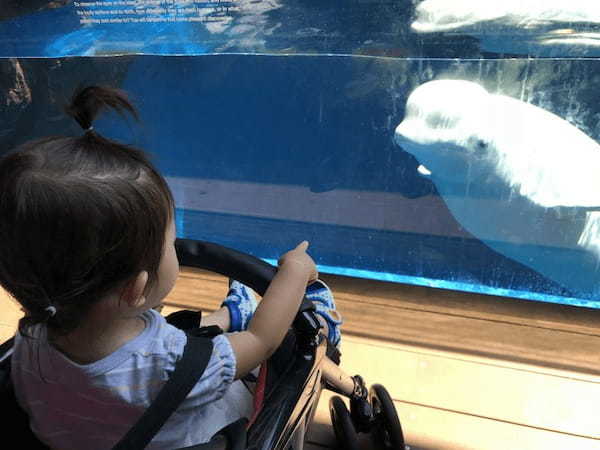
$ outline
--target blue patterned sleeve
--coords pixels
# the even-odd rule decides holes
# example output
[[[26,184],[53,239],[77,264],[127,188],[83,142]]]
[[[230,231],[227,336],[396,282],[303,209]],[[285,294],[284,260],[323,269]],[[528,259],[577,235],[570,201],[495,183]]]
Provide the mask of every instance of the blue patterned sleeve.
[[[223,396],[234,380],[236,368],[236,359],[229,341],[225,335],[219,335],[213,338],[213,350],[208,364],[200,379],[192,390],[188,395],[185,404],[186,407],[198,407],[219,400]],[[177,335],[176,342],[173,343],[180,358],[187,339],[184,333]],[[169,372],[174,369],[174,363],[172,367],[166,368]]]

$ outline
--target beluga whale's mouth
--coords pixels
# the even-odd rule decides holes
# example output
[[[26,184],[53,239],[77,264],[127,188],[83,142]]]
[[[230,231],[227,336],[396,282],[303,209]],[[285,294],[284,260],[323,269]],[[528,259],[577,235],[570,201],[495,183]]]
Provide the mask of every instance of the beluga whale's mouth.
[[[420,174],[424,176],[428,176],[431,175],[431,171],[426,168],[425,166],[421,165],[420,164],[417,168],[417,170]]]
[[[420,85],[408,97],[405,117],[395,130],[395,142],[404,150],[412,154],[420,165],[418,171],[430,179],[454,216],[470,233],[497,251],[530,267],[574,292],[599,291],[600,234],[600,145],[576,127],[549,111],[507,96],[491,93],[478,83],[464,80],[435,80]],[[565,271],[566,261],[578,267]]]

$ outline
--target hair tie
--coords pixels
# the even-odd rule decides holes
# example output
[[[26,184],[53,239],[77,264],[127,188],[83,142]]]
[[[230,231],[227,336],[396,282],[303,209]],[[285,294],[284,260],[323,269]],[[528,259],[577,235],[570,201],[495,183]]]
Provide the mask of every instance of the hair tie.
[[[51,305],[45,308],[45,311],[48,312],[50,317],[54,317],[56,315],[57,311],[56,307],[55,307]]]

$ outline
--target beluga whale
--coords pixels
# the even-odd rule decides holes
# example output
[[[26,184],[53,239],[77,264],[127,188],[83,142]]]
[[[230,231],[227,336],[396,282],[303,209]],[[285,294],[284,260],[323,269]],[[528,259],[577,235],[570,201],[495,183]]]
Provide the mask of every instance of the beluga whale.
[[[589,300],[600,299],[600,145],[581,130],[550,111],[508,96],[489,92],[480,84],[465,80],[434,80],[418,86],[408,97],[405,116],[395,131],[395,141],[404,150],[412,154],[420,162],[419,172],[431,180],[454,217],[465,229],[492,249],[527,266],[564,287],[575,296]]]

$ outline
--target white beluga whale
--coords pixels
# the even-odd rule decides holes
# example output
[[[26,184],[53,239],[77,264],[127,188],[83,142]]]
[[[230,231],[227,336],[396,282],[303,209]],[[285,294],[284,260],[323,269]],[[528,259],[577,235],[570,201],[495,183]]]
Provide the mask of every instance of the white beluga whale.
[[[412,30],[418,33],[434,33],[438,32],[467,34],[478,37],[486,50],[503,53],[532,53],[538,56],[592,56],[600,54],[600,3],[592,0],[505,0],[496,2],[476,0],[424,0],[415,8],[415,18],[411,26]]]
[[[494,250],[531,268],[561,285],[577,296],[593,300],[600,290],[600,145],[569,122],[546,110],[507,96],[490,93],[478,83],[461,80],[435,80],[418,86],[408,97],[405,117],[395,130],[395,141],[406,151],[414,155],[421,165],[418,172],[431,179],[453,215],[464,228]]]

